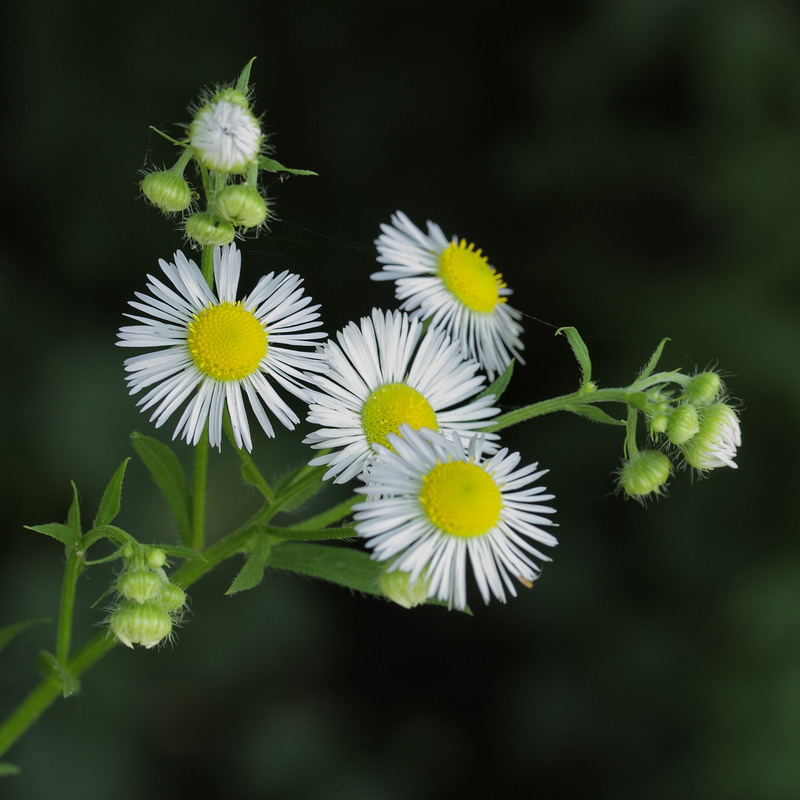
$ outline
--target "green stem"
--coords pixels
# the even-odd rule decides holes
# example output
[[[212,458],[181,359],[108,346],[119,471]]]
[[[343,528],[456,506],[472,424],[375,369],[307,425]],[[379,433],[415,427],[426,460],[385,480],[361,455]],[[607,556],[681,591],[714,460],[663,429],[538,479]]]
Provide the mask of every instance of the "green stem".
[[[201,271],[209,287],[213,289],[213,269],[214,263],[212,246],[204,246],[201,255]]]
[[[77,581],[84,565],[85,554],[83,550],[78,550],[69,546],[62,585],[56,641],[55,656],[59,663],[66,664],[69,655]]]
[[[633,459],[638,455],[639,451],[636,441],[636,432],[638,420],[638,411],[633,407],[629,405],[626,426],[626,436],[624,444],[624,457]]]
[[[491,426],[485,428],[489,432],[495,432],[533,418],[558,411],[567,411],[574,407],[578,406],[608,402],[627,402],[626,398],[631,389],[614,389],[600,389],[589,392],[582,390],[569,394],[545,400],[511,411],[496,418]]]
[[[196,447],[194,454],[193,478],[192,513],[192,526],[190,546],[198,552],[202,551],[205,543],[205,506],[209,447],[208,430],[207,425]]]

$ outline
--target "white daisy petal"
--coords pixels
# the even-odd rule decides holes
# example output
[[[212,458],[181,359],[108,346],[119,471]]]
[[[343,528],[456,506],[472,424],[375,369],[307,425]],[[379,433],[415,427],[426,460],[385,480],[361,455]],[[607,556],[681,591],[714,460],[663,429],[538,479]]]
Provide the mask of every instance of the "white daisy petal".
[[[381,225],[382,233],[375,242],[383,269],[371,276],[375,280],[392,280],[396,282],[396,296],[401,302],[400,309],[408,311],[414,319],[431,320],[431,326],[446,331],[467,356],[476,360],[487,372],[490,379],[501,373],[513,358],[523,363],[521,335],[520,312],[508,306],[506,299],[511,292],[480,251],[456,237],[448,241],[438,226],[429,221],[427,235],[416,227],[405,214],[399,211],[392,216],[391,225]]]
[[[117,345],[160,349],[125,360],[127,381],[131,395],[147,389],[137,404],[144,410],[156,406],[151,416],[158,428],[191,396],[179,419],[173,438],[179,437],[191,444],[199,443],[207,424],[211,446],[221,446],[224,410],[228,412],[237,445],[251,451],[252,443],[244,395],[266,435],[275,436],[268,412],[290,430],[300,420],[274,388],[273,384],[304,400],[308,394],[305,383],[327,369],[319,354],[310,350],[325,333],[308,330],[319,326],[318,307],[302,294],[301,278],[284,272],[278,279],[262,278],[256,291],[242,301],[236,301],[242,256],[234,244],[214,250],[215,292],[208,286],[198,266],[178,251],[172,263],[158,262],[173,288],[148,275],[147,287],[151,294],[138,293],[130,305],[148,316],[125,314],[143,324],[120,328]],[[259,302],[250,302],[257,292]]]
[[[468,568],[485,603],[493,597],[504,603],[508,594],[517,596],[514,579],[527,586],[540,575],[539,563],[551,560],[533,544],[556,545],[556,539],[540,527],[556,524],[543,514],[554,514],[554,509],[534,504],[545,489],[532,492],[510,492],[496,474],[505,474],[515,486],[530,484],[544,473],[534,466],[516,469],[520,456],[502,451],[487,459],[480,455],[479,436],[465,442],[457,434],[451,438],[427,429],[416,430],[402,424],[400,433],[387,436],[394,451],[382,446],[362,479],[366,484],[357,490],[367,498],[354,506],[355,529],[366,541],[376,560],[389,561],[388,571],[409,572],[409,582],[423,582],[428,595],[461,610],[467,605],[467,576]]]

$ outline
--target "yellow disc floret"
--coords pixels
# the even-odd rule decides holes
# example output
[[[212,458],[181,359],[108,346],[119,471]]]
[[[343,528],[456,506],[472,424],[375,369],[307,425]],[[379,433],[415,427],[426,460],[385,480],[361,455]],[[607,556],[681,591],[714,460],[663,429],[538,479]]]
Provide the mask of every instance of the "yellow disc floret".
[[[362,423],[364,431],[370,444],[379,444],[393,449],[386,438],[389,433],[398,433],[400,425],[405,423],[415,430],[426,428],[437,430],[438,426],[436,416],[430,404],[421,393],[404,383],[392,383],[380,387],[371,393],[364,405],[361,412]]]
[[[447,534],[467,538],[485,534],[499,521],[502,505],[502,495],[493,478],[479,466],[473,463],[456,461],[438,464],[424,476],[419,499],[424,511],[431,523]]]
[[[447,289],[463,304],[475,311],[486,313],[490,312],[500,303],[505,302],[506,297],[500,297],[499,290],[506,286],[501,277],[489,264],[481,249],[474,250],[474,244],[467,244],[463,238],[459,243],[452,242],[439,255],[439,273]]]
[[[241,302],[233,303],[227,301],[211,306],[196,314],[190,324],[187,344],[194,363],[204,374],[218,381],[237,381],[253,373],[267,352],[267,332],[252,312],[243,308]]]

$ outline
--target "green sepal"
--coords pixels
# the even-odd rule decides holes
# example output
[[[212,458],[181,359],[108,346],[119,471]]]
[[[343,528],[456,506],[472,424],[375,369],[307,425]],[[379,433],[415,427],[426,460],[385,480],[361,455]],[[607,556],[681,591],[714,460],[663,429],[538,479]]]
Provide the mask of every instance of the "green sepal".
[[[318,528],[314,529],[302,527],[295,527],[283,528],[275,526],[264,526],[259,529],[272,536],[287,541],[317,541],[350,539],[358,536],[352,524],[334,528]]]
[[[495,402],[498,402],[508,386],[514,370],[515,361],[512,359],[502,374],[497,377],[492,383],[477,395],[476,399],[481,398],[490,394],[494,395]]]
[[[225,593],[227,595],[232,595],[242,591],[251,589],[259,585],[263,579],[265,567],[270,557],[272,549],[269,538],[263,534],[258,534],[253,538],[250,550],[243,566]]]
[[[93,523],[93,527],[109,524],[115,519],[119,512],[121,507],[121,497],[123,481],[126,468],[131,458],[126,458],[113,475],[105,489],[99,505],[98,511]]]
[[[6,762],[0,762],[0,777],[2,777],[20,774],[21,771],[19,767],[13,764]]]
[[[379,577],[383,568],[380,563],[371,559],[365,552],[351,548],[299,543],[288,543],[274,548],[270,562],[270,567],[289,571],[332,582],[350,589],[372,595],[383,596],[379,586]]]
[[[322,490],[325,485],[322,480],[322,476],[326,470],[325,466],[315,467],[303,466],[291,471],[278,480],[274,488],[276,500],[274,505],[283,511],[290,511],[296,508]]]
[[[248,91],[251,68],[253,63],[256,59],[256,57],[252,57],[247,63],[240,74],[235,85],[235,91],[239,92],[244,95],[246,95]]]
[[[649,360],[638,377],[640,379],[648,377],[655,369],[661,356],[665,346],[671,339],[668,337],[662,339]]]
[[[587,387],[591,382],[591,377],[592,367],[587,346],[575,327],[561,327],[556,331],[555,335],[564,334],[567,338],[581,370],[581,387]]]
[[[80,682],[77,676],[72,673],[65,664],[61,663],[53,654],[47,651],[41,651],[39,655],[39,660],[41,669],[44,675],[56,679],[62,686],[63,697],[67,698],[80,692]]]
[[[184,148],[188,147],[188,140],[180,141],[175,139],[159,129],[151,125],[149,129],[161,136],[165,139],[173,144]]]
[[[626,421],[615,418],[597,406],[591,405],[581,405],[568,408],[567,410],[591,420],[595,422],[620,426],[626,426]]]
[[[0,628],[0,652],[18,635],[28,628],[38,624],[47,623],[51,621],[47,618],[36,618],[19,622]]]
[[[161,492],[171,511],[177,526],[180,539],[185,545],[191,541],[191,496],[185,472],[177,456],[170,447],[151,437],[135,432],[131,436],[133,446]]]
[[[258,160],[259,169],[270,172],[283,172],[295,175],[318,176],[318,173],[308,170],[287,168],[275,160],[261,155]]]
[[[74,530],[70,527],[66,525],[58,523],[49,523],[47,524],[32,526],[23,526],[28,530],[44,534],[56,539],[66,546],[77,546],[80,541],[80,533],[76,536]]]

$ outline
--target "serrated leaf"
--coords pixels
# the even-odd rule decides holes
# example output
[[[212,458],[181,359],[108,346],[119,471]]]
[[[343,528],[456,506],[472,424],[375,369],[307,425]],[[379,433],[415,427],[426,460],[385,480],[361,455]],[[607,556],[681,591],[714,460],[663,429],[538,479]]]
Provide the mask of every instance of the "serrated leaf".
[[[587,346],[575,327],[562,327],[557,330],[555,335],[564,334],[567,338],[581,370],[581,385],[585,388],[591,381],[591,377],[592,367]]]
[[[235,90],[242,94],[246,95],[248,91],[251,68],[253,63],[256,59],[256,57],[252,57],[247,63],[240,74],[235,85]]]
[[[316,172],[309,170],[287,168],[275,160],[262,155],[258,161],[259,169],[272,172],[283,172],[296,175],[315,176],[319,176]]]
[[[56,539],[66,546],[76,546],[80,540],[80,535],[76,536],[74,530],[70,527],[66,525],[58,523],[50,523],[46,524],[33,526],[23,526],[28,530],[44,534]]]
[[[39,655],[40,665],[44,674],[53,677],[61,684],[62,688],[63,697],[67,698],[78,693],[80,689],[80,681],[74,674],[51,653],[47,651],[41,651]]]
[[[17,636],[25,630],[35,625],[50,622],[48,618],[37,618],[16,623],[0,628],[0,652]]]
[[[73,491],[73,498],[68,512],[67,521],[68,526],[74,533],[76,541],[82,536],[81,518],[80,511],[80,505],[77,487],[73,480],[71,484]]]
[[[500,375],[487,387],[477,395],[476,399],[491,394],[495,395],[495,402],[498,402],[505,391],[509,383],[513,373],[515,361],[512,360],[501,375]]]
[[[269,539],[264,535],[255,535],[250,551],[244,564],[234,580],[226,592],[226,595],[230,595],[253,588],[261,583],[263,579],[264,571],[272,549]]]
[[[332,582],[345,587],[369,594],[382,596],[378,582],[382,567],[380,563],[371,559],[365,552],[345,547],[337,547],[313,544],[288,543],[273,548],[269,566]]]
[[[270,535],[288,541],[313,541],[336,540],[352,538],[358,536],[352,524],[334,528],[318,528],[314,529],[301,527],[295,527],[283,528],[275,526],[262,526],[261,530]]]
[[[18,766],[5,762],[0,762],[0,777],[15,775],[20,774],[21,770]]]
[[[665,337],[659,344],[640,374],[639,378],[645,378],[652,374],[655,369],[662,354],[665,346],[670,341],[670,337]]]
[[[569,408],[568,410],[574,413],[599,423],[609,424],[619,426],[625,426],[627,421],[616,419],[598,407],[593,405],[582,405]]]
[[[191,500],[189,488],[184,470],[177,456],[171,448],[155,439],[135,432],[131,438],[134,447],[169,506],[177,526],[180,539],[185,545],[191,540]]]
[[[113,475],[105,489],[98,508],[98,511],[93,523],[93,527],[101,525],[110,524],[115,519],[119,512],[121,507],[121,497],[123,481],[126,468],[131,458],[126,458]]]

